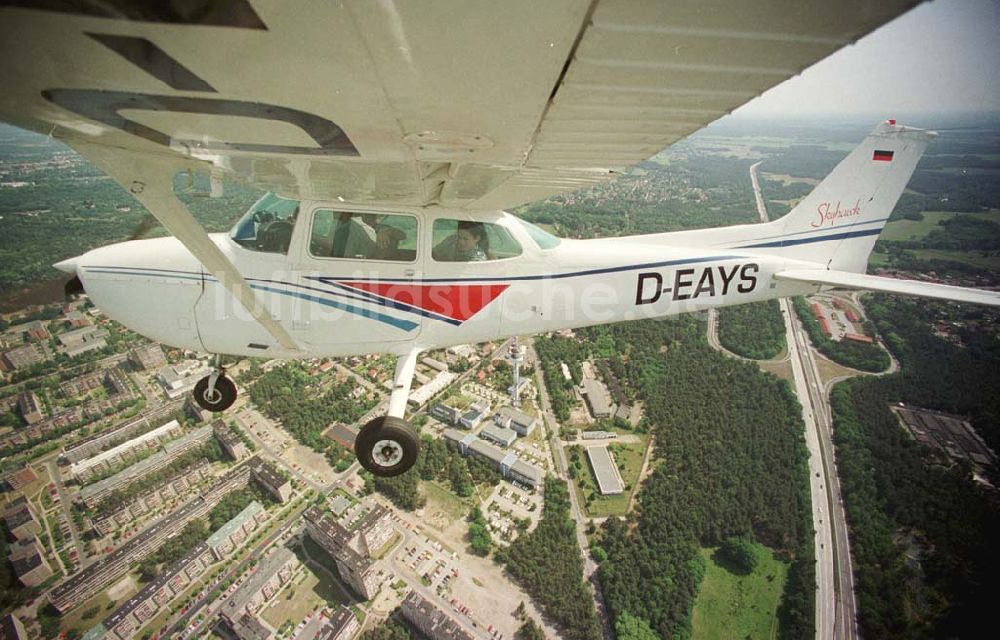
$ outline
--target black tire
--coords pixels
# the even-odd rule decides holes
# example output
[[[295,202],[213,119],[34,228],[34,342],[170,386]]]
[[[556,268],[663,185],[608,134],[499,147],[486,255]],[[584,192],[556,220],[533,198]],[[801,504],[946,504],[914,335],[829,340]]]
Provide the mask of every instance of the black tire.
[[[415,429],[403,419],[383,415],[372,420],[361,429],[355,441],[355,454],[363,467],[376,476],[385,477],[397,476],[409,470],[416,462],[420,447],[419,437]],[[394,453],[402,456],[392,464],[380,463],[377,458],[376,445],[384,440],[398,445],[399,449]]]
[[[197,382],[193,392],[196,403],[205,410],[216,412],[222,412],[229,408],[235,401],[237,397],[237,390],[235,385],[229,378],[220,375],[217,379],[215,385],[215,393],[210,398],[207,393],[209,380],[208,375]]]

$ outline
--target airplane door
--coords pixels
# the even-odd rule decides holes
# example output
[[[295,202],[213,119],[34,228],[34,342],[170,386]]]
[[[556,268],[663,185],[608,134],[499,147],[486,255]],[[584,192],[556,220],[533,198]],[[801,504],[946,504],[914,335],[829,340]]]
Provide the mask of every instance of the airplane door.
[[[386,345],[414,341],[421,332],[424,316],[412,294],[415,285],[422,277],[422,255],[418,252],[421,220],[414,214],[345,211],[329,205],[315,205],[307,214],[307,219],[295,259],[294,279],[297,285],[295,305],[290,321],[292,336],[312,351],[328,354],[387,351]]]

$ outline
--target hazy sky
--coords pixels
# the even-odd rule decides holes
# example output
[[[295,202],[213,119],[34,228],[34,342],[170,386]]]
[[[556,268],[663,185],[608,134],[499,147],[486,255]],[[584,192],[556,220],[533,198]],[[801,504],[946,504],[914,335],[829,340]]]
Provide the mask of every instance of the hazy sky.
[[[1000,111],[1000,0],[936,0],[919,6],[850,46],[843,49],[749,103],[735,113],[742,115],[829,113],[881,113],[888,117],[894,114],[933,111]]]

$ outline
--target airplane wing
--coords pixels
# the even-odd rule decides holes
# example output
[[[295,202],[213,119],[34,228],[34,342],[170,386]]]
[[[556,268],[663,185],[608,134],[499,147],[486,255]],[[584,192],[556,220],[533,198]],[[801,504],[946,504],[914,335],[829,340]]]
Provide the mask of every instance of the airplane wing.
[[[774,279],[796,281],[842,288],[874,291],[993,306],[1000,306],[1000,292],[973,289],[932,283],[904,280],[841,271],[825,270],[792,270],[776,273]]]
[[[651,156],[909,9],[917,0],[549,0],[459,1],[451,0],[177,0],[155,3],[136,0],[0,0],[0,63],[5,90],[0,95],[0,118],[62,139],[85,154],[97,146],[178,160],[178,166],[212,168],[293,198],[341,199],[358,203],[438,204],[471,210],[503,208],[591,185]]]
[[[501,2],[441,0],[169,0],[161,3],[142,0],[0,0],[0,119],[57,137],[96,163],[134,195],[198,258],[284,347],[297,347],[177,200],[166,178],[185,168],[227,173],[290,198],[389,204],[436,205],[473,210],[504,208],[604,181],[623,168],[647,158],[909,9],[917,0],[761,0],[505,0]]]

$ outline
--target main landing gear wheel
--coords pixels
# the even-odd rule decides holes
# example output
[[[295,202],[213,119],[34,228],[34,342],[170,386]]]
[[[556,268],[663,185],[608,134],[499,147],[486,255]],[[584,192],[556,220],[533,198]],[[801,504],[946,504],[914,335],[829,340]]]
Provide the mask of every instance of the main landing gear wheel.
[[[214,412],[222,412],[229,408],[235,401],[237,397],[237,390],[235,385],[229,378],[219,374],[215,380],[214,389],[209,389],[210,380],[211,376],[206,376],[199,380],[195,386],[193,392],[195,400],[199,406],[206,410]]]
[[[411,468],[416,461],[420,449],[419,437],[415,429],[405,420],[389,416],[382,416],[372,420],[361,429],[355,441],[355,453],[362,466],[376,476],[389,477],[400,475]]]

